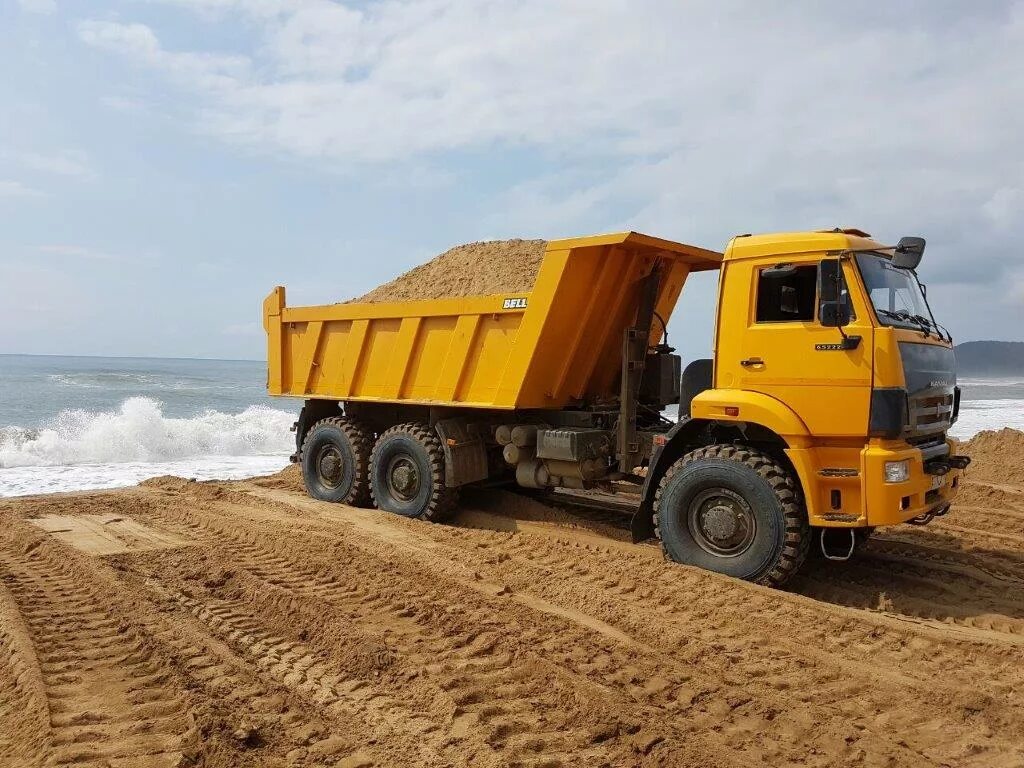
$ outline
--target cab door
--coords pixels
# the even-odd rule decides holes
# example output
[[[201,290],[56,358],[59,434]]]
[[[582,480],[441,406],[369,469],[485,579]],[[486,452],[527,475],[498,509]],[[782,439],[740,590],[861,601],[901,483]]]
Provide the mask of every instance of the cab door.
[[[818,313],[818,269],[824,254],[786,257],[784,263],[757,260],[731,262],[723,279],[717,350],[716,386],[761,392],[789,406],[816,436],[863,436],[867,434],[872,380],[872,325],[858,292],[846,290],[853,316],[850,324],[842,329],[822,326]],[[858,286],[850,261],[842,262],[845,286]],[[850,340],[844,346],[843,331]]]

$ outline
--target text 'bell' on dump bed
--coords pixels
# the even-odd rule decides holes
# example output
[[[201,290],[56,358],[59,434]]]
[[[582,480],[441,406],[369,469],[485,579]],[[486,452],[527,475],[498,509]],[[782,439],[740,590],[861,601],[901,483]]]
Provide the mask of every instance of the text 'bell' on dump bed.
[[[856,229],[734,237],[724,254],[631,232],[548,242],[532,291],[395,303],[354,303],[291,308],[279,286],[264,301],[269,393],[306,399],[295,433],[306,488],[315,497],[437,521],[454,507],[459,487],[485,483],[532,489],[613,489],[623,482],[643,485],[632,527],[636,540],[658,536],[669,558],[766,584],[781,585],[800,568],[811,546],[834,559],[846,559],[875,526],[925,522],[947,513],[968,460],[946,436],[960,406],[951,338],[933,318],[916,272],[925,241],[910,237],[888,247]],[[668,322],[690,272],[721,269],[713,360],[693,360],[686,368],[664,341]],[[679,419],[667,420],[664,410],[678,403]]]

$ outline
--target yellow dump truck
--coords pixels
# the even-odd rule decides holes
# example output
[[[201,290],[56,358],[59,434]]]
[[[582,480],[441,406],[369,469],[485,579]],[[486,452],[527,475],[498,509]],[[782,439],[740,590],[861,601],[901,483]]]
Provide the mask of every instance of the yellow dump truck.
[[[642,487],[631,530],[636,541],[657,536],[670,559],[766,584],[781,585],[798,571],[812,547],[830,559],[847,559],[876,526],[926,522],[947,513],[968,459],[946,435],[957,416],[959,398],[951,336],[935,321],[915,271],[925,250],[920,237],[885,246],[860,230],[837,230],[734,237],[724,254],[633,232],[550,241],[530,292],[438,300],[289,307],[279,286],[264,301],[269,393],[306,400],[296,426],[296,451],[307,489],[313,497],[436,521],[451,513],[462,486],[503,484],[539,492],[562,488],[611,490],[632,482]],[[668,322],[689,274],[720,269],[714,359],[683,363],[666,342]],[[678,419],[664,416],[676,404]]]

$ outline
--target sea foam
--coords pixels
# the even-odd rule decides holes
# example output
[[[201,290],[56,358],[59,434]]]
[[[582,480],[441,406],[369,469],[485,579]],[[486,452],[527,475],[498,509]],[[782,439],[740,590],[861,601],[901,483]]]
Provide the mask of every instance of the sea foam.
[[[994,399],[992,400],[962,400],[958,421],[950,431],[950,436],[963,440],[969,439],[979,432],[985,430],[997,430],[1007,427],[1024,431],[1024,399]]]
[[[149,398],[135,397],[124,401],[116,411],[94,412],[82,410],[64,410],[43,428],[29,429],[13,426],[0,428],[0,468],[73,466],[85,464],[138,462],[149,463],[176,461],[203,456],[249,456],[288,455],[295,447],[289,429],[296,418],[293,413],[260,405],[251,406],[236,415],[210,410],[191,418],[165,418],[160,402]]]

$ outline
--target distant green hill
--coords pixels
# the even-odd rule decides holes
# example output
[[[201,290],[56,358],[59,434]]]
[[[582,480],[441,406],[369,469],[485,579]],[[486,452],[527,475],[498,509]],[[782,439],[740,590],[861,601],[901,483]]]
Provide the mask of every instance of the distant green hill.
[[[1024,376],[1024,342],[982,341],[972,341],[955,345],[958,375],[962,377],[1011,377]]]

